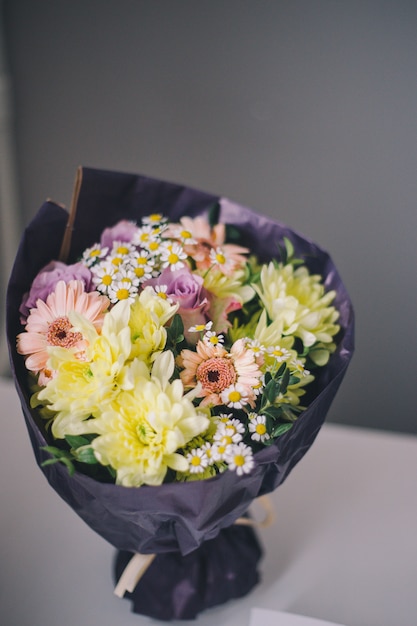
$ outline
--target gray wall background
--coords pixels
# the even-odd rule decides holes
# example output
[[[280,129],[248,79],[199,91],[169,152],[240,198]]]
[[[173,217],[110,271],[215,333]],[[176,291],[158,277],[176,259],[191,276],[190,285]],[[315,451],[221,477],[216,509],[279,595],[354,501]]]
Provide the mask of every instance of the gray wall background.
[[[9,70],[11,74],[19,193],[23,226],[48,196],[69,206],[75,168],[80,165],[145,173],[222,194],[280,220],[313,239],[330,252],[354,301],[357,321],[356,354],[328,419],[360,426],[416,433],[415,367],[417,350],[416,316],[417,148],[417,3],[413,1],[261,0],[4,0],[3,7]]]

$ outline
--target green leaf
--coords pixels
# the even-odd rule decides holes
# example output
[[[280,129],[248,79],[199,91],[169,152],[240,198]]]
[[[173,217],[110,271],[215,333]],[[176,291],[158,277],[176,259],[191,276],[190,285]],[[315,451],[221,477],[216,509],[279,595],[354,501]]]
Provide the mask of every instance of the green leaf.
[[[88,446],[81,448],[76,451],[76,457],[77,461],[88,464],[97,464],[98,462],[97,458],[95,456],[93,448],[91,446]]]
[[[117,474],[116,470],[109,465],[105,467],[106,468],[111,477],[114,479],[116,478]]]
[[[41,463],[41,467],[44,467],[56,464],[57,463],[63,463],[66,467],[68,471],[71,476],[74,474],[75,470],[74,466],[69,455],[66,451],[61,450],[52,446],[45,446],[40,449],[47,451],[55,456],[52,458],[46,460]]]
[[[281,377],[284,373],[287,367],[286,363],[284,361],[279,368],[275,375],[275,379],[277,379]]]
[[[292,422],[296,421],[297,417],[292,410],[286,405],[282,405],[282,417],[288,421]]]
[[[55,457],[46,460],[41,463],[41,467],[45,467],[51,465],[61,462],[61,459]]]
[[[175,338],[177,337],[184,332],[184,327],[182,319],[180,315],[179,314],[175,314],[170,327],[170,330],[172,334]]]
[[[290,372],[288,368],[286,368],[281,378],[281,392],[284,396],[286,393],[290,377]]]
[[[287,423],[285,424],[281,424],[279,425],[272,431],[271,436],[272,438],[276,438],[280,436],[292,428],[293,424],[291,423]]]
[[[86,438],[82,436],[81,436],[65,435],[65,439],[70,446],[72,448],[75,450],[80,447],[83,446],[87,445],[91,442]]]
[[[263,401],[265,401],[271,404],[273,404],[274,403],[279,392],[280,386],[273,378],[266,386],[263,395]]]
[[[64,457],[59,461],[61,462],[65,465],[71,477],[75,472],[75,468],[72,462],[69,458]]]
[[[230,224],[226,224],[225,237],[226,241],[230,243],[236,243],[240,242],[241,238],[241,234],[239,230],[234,226]]]
[[[291,241],[286,237],[284,237],[284,241],[287,259],[287,261],[291,259],[293,257],[294,253],[294,247]]]
[[[60,459],[60,458],[68,456],[68,452],[56,447],[52,446],[45,446],[41,447],[41,449],[47,452],[55,457],[55,458]]]
[[[262,414],[270,418],[275,421],[275,420],[279,419],[282,415],[282,408],[279,404],[278,406],[270,406],[262,411]]]
[[[211,228],[213,228],[219,222],[220,208],[220,204],[221,203],[217,202],[209,208],[208,215],[208,221]]]

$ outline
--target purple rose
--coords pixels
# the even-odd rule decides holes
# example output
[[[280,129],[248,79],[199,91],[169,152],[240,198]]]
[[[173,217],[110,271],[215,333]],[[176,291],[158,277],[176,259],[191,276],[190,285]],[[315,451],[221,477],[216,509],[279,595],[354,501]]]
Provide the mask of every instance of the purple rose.
[[[189,328],[197,324],[205,324],[208,320],[208,315],[209,303],[206,291],[203,286],[203,280],[201,276],[192,273],[188,266],[181,269],[173,271],[169,268],[164,269],[157,278],[148,280],[144,285],[159,286],[166,285],[166,294],[173,302],[179,304],[178,312],[181,316],[184,326],[184,333],[185,337],[189,343],[195,344],[199,337],[197,333],[189,333]]]
[[[81,263],[77,263],[69,265],[59,261],[51,261],[36,276],[32,284],[29,292],[24,295],[20,309],[22,323],[25,323],[31,309],[35,307],[38,298],[45,302],[49,294],[53,292],[57,283],[61,280],[68,282],[71,280],[79,280],[83,282],[85,291],[91,291],[91,271]]]
[[[137,225],[133,222],[126,220],[122,220],[112,227],[106,228],[102,233],[100,242],[103,247],[107,247],[111,250],[114,241],[117,241],[129,243],[132,242],[134,235],[138,229]]]

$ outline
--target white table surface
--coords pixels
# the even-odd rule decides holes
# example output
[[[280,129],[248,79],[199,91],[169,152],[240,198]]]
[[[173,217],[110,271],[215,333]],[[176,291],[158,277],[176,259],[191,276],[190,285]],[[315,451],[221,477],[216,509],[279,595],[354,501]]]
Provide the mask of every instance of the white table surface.
[[[272,497],[277,514],[275,526],[259,532],[266,553],[261,564],[262,582],[248,596],[204,613],[195,621],[200,626],[248,626],[251,607],[258,607],[286,611],[352,626],[414,626],[417,621],[417,438],[337,425],[325,425],[310,450]],[[49,486],[35,462],[16,393],[11,382],[0,378],[0,625],[8,626],[140,626],[165,623],[131,613],[129,601],[113,596],[112,576],[113,547],[90,529]]]

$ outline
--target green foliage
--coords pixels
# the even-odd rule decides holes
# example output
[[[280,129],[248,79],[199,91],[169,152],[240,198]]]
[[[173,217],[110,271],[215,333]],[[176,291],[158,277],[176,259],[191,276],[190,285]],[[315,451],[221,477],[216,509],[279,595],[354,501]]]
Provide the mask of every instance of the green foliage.
[[[182,348],[182,344],[185,343],[184,331],[184,327],[182,319],[180,315],[176,314],[173,318],[170,326],[166,328],[167,334],[167,348],[172,350],[175,356],[180,352]]]
[[[220,208],[220,204],[221,203],[217,202],[209,208],[207,217],[210,227],[213,228],[219,222]]]
[[[41,467],[44,467],[58,463],[62,463],[67,469],[71,477],[75,473],[75,468],[73,463],[73,459],[72,455],[68,452],[54,446],[45,446],[40,448],[53,456],[46,460],[41,463]]]
[[[280,424],[272,431],[271,435],[273,439],[274,439],[282,435],[292,428],[293,424],[291,423],[283,423],[285,424]]]

